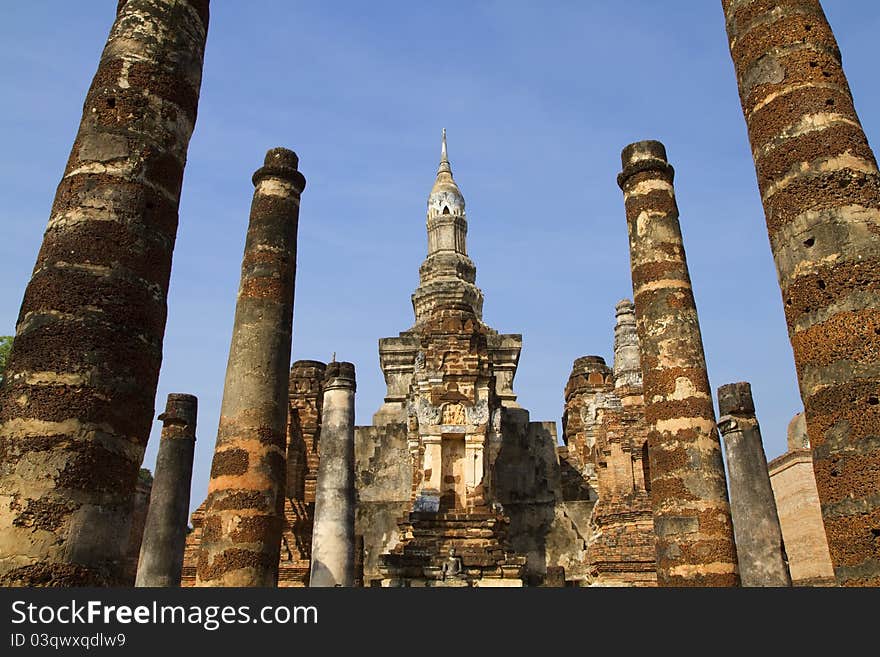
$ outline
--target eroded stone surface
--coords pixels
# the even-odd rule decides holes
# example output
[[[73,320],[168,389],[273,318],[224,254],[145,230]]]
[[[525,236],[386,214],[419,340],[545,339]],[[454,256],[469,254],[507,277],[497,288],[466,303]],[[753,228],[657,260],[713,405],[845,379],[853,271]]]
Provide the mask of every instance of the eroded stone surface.
[[[353,587],[355,576],[355,508],[356,504],[354,426],[355,369],[353,363],[333,361],[327,365],[322,388],[323,393],[320,452],[320,465],[318,473],[311,556],[310,587]]]
[[[880,271],[880,173],[854,108],[836,41],[818,0],[792,0],[779,6],[723,0],[727,32],[786,314],[810,439],[817,487],[832,560],[840,585],[880,586],[880,479],[877,475],[880,458],[880,370],[876,367],[880,348],[880,298],[876,282]]]
[[[658,584],[662,586],[734,586],[738,584],[736,553],[721,452],[699,325],[686,261],[673,186],[673,167],[667,162],[665,147],[657,141],[642,141],[628,145],[621,154],[623,169],[617,178],[624,195],[629,240],[638,338],[641,349],[641,364],[650,461],[651,493],[655,529]]]
[[[720,415],[719,428],[722,435],[726,454],[732,519],[734,526],[741,583],[746,587],[772,586],[777,587],[791,585],[777,510],[749,382],[740,382],[721,386],[717,391]]]
[[[51,210],[48,226],[23,300],[0,397],[0,585],[86,586],[131,584],[125,558],[138,472],[150,431],[166,318],[166,299],[177,226],[179,198],[188,145],[195,123],[208,21],[208,0],[129,0],[120,6],[84,104],[82,120]]]
[[[648,438],[640,363],[641,358],[636,325],[634,304],[626,298],[615,306],[613,389],[604,393],[603,398],[595,407],[595,444],[592,450],[592,457],[597,475],[598,500],[592,512],[590,541],[587,555],[593,586],[654,586],[657,581],[654,526],[650,497],[650,478]]]
[[[291,347],[297,231],[300,196],[305,186],[295,153],[283,148],[269,149],[263,166],[253,174],[254,193],[244,253],[220,418],[201,535],[196,574],[196,586],[276,586],[282,530],[285,522],[288,383]]]
[[[173,393],[168,395],[165,412],[158,417],[163,424],[143,538],[141,546],[135,585],[139,587],[168,587],[180,585],[185,545],[196,434],[197,400],[193,395]]]

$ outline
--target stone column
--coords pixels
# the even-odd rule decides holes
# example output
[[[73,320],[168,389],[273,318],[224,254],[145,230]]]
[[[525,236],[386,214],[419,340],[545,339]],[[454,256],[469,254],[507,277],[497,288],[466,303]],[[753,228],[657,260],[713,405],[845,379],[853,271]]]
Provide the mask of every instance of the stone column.
[[[165,412],[157,417],[163,424],[147,518],[140,551],[135,587],[175,587],[180,585],[188,521],[191,482],[196,435],[197,399],[193,394],[168,394]]]
[[[141,469],[136,486],[129,530],[126,554],[123,587],[134,587],[137,571],[140,551],[144,534],[149,507],[153,481],[152,473],[147,470]]]
[[[736,555],[721,452],[696,309],[685,256],[673,186],[673,168],[667,163],[664,145],[656,141],[642,141],[628,145],[622,152],[623,170],[617,178],[624,195],[630,247],[633,286],[641,360],[650,460],[651,493],[656,535],[658,586],[737,586]]]
[[[211,471],[202,539],[197,567],[197,586],[276,586],[286,485],[285,460],[288,401],[288,368],[290,363],[296,258],[296,241],[300,196],[305,186],[295,153],[282,147],[268,150],[264,165],[253,174],[255,190],[252,202],[215,451]]]
[[[812,448],[816,481],[836,577],[841,585],[880,586],[880,440],[880,366],[877,359],[880,343],[880,173],[854,107],[836,40],[817,0],[790,0],[781,4],[723,0],[727,31],[785,311]]]
[[[80,126],[51,210],[48,226],[22,303],[0,397],[0,586],[97,586],[122,584],[126,543],[137,476],[150,431],[166,320],[166,300],[177,226],[180,191],[189,140],[195,124],[208,20],[208,0],[131,0],[121,2],[85,102]]]
[[[355,369],[352,363],[335,361],[328,364],[325,371],[320,444],[320,462],[317,485],[310,582],[310,587],[354,586],[355,539],[354,530],[355,506],[354,467],[354,417]]]
[[[720,386],[717,391],[720,415],[718,426],[724,440],[729,480],[731,509],[742,586],[749,587],[773,586],[778,587],[791,586],[790,574],[784,557],[782,535],[775,501],[749,383],[741,382]]]

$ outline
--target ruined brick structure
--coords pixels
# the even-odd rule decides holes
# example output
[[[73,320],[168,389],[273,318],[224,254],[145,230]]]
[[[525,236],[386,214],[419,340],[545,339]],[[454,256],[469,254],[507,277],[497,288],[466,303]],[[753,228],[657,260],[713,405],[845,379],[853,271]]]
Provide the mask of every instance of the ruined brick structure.
[[[278,580],[278,586],[307,586],[309,581],[316,486],[319,462],[319,433],[323,395],[322,384],[326,365],[320,361],[300,360],[294,363],[290,370],[287,442],[287,487],[285,503],[285,521],[282,533],[282,546]]]
[[[834,36],[818,0],[791,0],[775,3],[723,0],[727,32],[785,311],[810,440],[818,494],[836,578],[841,585],[880,586],[880,409],[880,285],[880,172],[857,115]]]
[[[798,413],[788,426],[788,451],[769,462],[768,467],[786,552],[791,579],[794,586],[835,586],[836,582],[822,518],[812,460],[812,456],[803,413]]]
[[[593,454],[596,441],[597,424],[596,409],[614,389],[613,372],[606,364],[604,358],[592,355],[581,357],[575,360],[569,377],[564,389],[564,407],[562,421],[563,441],[567,448],[565,455],[587,483],[586,497],[595,500],[598,496],[598,480]]]
[[[571,567],[565,577],[578,578],[585,548],[583,532],[562,505],[562,487],[554,423],[530,422],[528,412],[518,405],[512,387],[522,343],[521,335],[501,335],[482,321],[483,294],[475,285],[475,267],[466,250],[467,224],[464,199],[452,175],[444,132],[438,174],[428,199],[428,254],[420,269],[420,283],[412,298],[416,324],[396,337],[379,341],[380,362],[388,389],[384,404],[373,417],[373,426],[356,428],[358,498],[357,531],[364,535],[364,580],[372,585],[397,586],[517,586],[540,583],[563,562]]]
[[[483,294],[474,284],[476,270],[466,253],[464,200],[452,176],[444,139],[439,170],[428,203],[428,255],[420,270],[421,284],[413,296],[416,324],[397,337],[380,340],[380,362],[389,389],[383,405],[374,416],[374,425],[355,427],[356,534],[364,547],[354,555],[362,564],[364,585],[373,586],[608,586],[655,585],[657,581],[645,412],[639,344],[633,302],[621,301],[616,308],[613,370],[597,355],[577,359],[565,390],[564,447],[557,444],[554,422],[531,422],[512,389],[522,337],[498,334],[481,320]],[[306,585],[311,552],[324,365],[316,361],[297,361],[291,370],[285,541],[281,553],[279,585]],[[193,514],[183,585],[191,584],[193,555],[202,523],[202,509]]]
[[[640,367],[640,355],[633,302],[623,299],[616,305],[613,381],[613,388],[603,393],[596,403],[593,417],[596,427],[596,437],[592,455],[598,479],[598,499],[591,515],[591,534],[587,557],[593,584],[601,586],[618,585],[655,586],[657,580],[653,518],[649,493],[650,479],[645,408],[642,392],[642,375]]]
[[[501,443],[502,399],[498,396],[490,352],[490,333],[494,342],[507,339],[509,356],[516,364],[521,346],[521,336],[500,336],[482,322],[483,295],[475,285],[475,267],[467,254],[464,199],[452,175],[443,134],[440,168],[428,201],[428,255],[420,270],[420,285],[412,297],[416,325],[398,338],[380,341],[380,359],[390,392],[378,414],[383,424],[405,424],[410,476],[398,484],[410,488],[402,517],[393,518],[402,540],[381,557],[379,567],[383,586],[440,585],[453,582],[480,586],[486,582],[521,585],[522,557],[506,558],[508,517],[489,503],[496,500],[492,473]],[[445,565],[448,557],[454,565],[454,580]],[[515,398],[509,390],[506,401],[515,404]]]
[[[131,573],[125,558],[138,473],[151,428],[166,319],[166,300],[177,228],[180,193],[189,140],[195,124],[208,22],[208,0],[129,0],[118,4],[117,15],[84,103],[81,123],[56,194],[40,251],[23,299],[0,395],[0,585],[111,586],[129,582]]]

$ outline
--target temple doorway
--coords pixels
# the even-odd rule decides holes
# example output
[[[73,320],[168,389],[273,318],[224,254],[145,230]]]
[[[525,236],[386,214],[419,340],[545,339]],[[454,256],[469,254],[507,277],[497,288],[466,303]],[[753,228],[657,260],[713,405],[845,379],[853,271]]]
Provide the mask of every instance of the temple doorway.
[[[465,508],[466,496],[465,458],[465,438],[463,434],[455,434],[453,435],[443,435],[441,443],[441,498],[440,503],[441,511]]]

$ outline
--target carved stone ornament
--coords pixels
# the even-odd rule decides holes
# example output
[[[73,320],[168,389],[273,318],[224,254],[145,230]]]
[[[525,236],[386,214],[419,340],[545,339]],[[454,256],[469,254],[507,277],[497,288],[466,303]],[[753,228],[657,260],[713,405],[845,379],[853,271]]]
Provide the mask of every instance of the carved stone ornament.
[[[441,414],[441,409],[431,404],[425,399],[420,397],[418,400],[417,413],[416,413],[420,424],[428,425],[431,426],[440,424]]]
[[[446,425],[462,425],[466,424],[466,415],[464,406],[457,403],[448,403],[443,405],[442,409],[441,424]]]
[[[487,423],[489,419],[489,413],[488,402],[485,400],[480,400],[475,406],[467,408],[466,411],[467,420],[469,424],[480,425]]]

